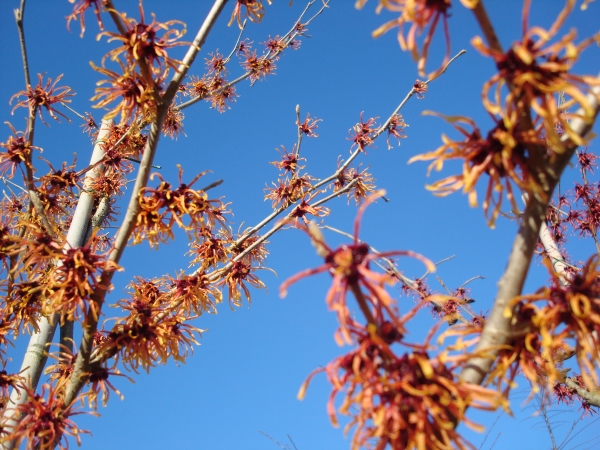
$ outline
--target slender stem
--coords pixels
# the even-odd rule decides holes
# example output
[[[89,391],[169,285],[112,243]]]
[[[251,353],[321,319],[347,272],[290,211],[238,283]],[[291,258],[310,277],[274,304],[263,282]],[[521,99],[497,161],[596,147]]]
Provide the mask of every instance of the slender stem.
[[[375,319],[367,304],[366,300],[362,291],[357,283],[351,283],[350,286],[351,290],[355,297],[360,308],[368,323],[368,324],[372,325],[377,326]]]
[[[247,23],[247,19],[245,19],[242,24],[239,35],[233,48],[229,55],[224,59],[224,63],[227,64],[230,60],[237,50],[239,45]]]
[[[296,113],[298,130],[297,131],[297,139],[296,152],[295,152],[298,158],[299,158],[300,154],[301,146],[303,135],[303,134],[300,128],[301,121],[300,110],[300,106],[299,103],[296,107],[295,111]],[[297,165],[293,173],[293,176],[295,176],[298,170],[298,166]]]
[[[21,0],[21,3],[19,9],[15,9],[14,13],[18,29],[20,43],[22,56],[22,60],[24,72],[26,87],[30,87],[31,86],[29,69],[26,46],[25,44],[24,23],[23,24],[26,0]]]
[[[209,280],[213,281],[221,277],[225,273],[226,273],[232,268],[234,263],[240,260],[257,247],[265,242],[270,237],[286,225],[293,217],[293,210],[287,217],[287,218],[280,221],[275,225],[266,233],[260,237],[223,267],[208,275]],[[358,180],[358,178],[349,183],[345,187],[325,198],[313,204],[312,206],[317,206],[324,203],[349,191]]]
[[[475,17],[480,27],[483,32],[487,42],[490,47],[498,52],[503,53],[502,47],[497,36],[485,9],[482,1],[480,0],[472,10]]]

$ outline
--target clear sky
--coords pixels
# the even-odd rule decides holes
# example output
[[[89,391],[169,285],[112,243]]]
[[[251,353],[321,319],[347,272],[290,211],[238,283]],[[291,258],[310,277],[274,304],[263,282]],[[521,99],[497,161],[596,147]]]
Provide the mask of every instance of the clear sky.
[[[259,273],[269,289],[252,292],[252,304],[233,311],[223,302],[216,315],[203,315],[194,325],[206,330],[200,345],[184,366],[171,363],[134,376],[135,385],[124,379],[113,380],[125,397],[123,402],[113,395],[107,408],[99,408],[102,417],[80,416],[77,423],[94,434],[82,437],[86,448],[277,449],[259,430],[286,444],[288,434],[300,450],[349,448],[349,439],[331,425],[325,409],[330,387],[324,376],[315,377],[303,402],[295,397],[306,375],[345,351],[333,341],[336,319],[323,302],[330,278],[326,274],[294,284],[285,299],[279,299],[278,286],[285,279],[303,269],[322,264],[305,234],[292,228],[273,236],[266,265],[276,271]],[[360,112],[383,123],[404,97],[418,77],[411,55],[401,52],[394,31],[375,41],[370,33],[392,15],[373,13],[377,2],[372,0],[359,12],[350,0],[332,0],[329,8],[311,24],[299,50],[285,53],[278,62],[276,74],[252,86],[246,81],[237,86],[238,100],[222,115],[203,102],[185,110],[185,137],[161,139],[155,162],[164,178],[177,182],[177,162],[183,165],[187,179],[204,170],[213,171],[204,180],[225,182],[210,193],[232,202],[234,229],[255,224],[271,212],[270,202],[264,202],[264,187],[277,179],[277,170],[267,163],[278,159],[277,146],[291,149],[296,140],[295,107],[320,119],[317,139],[305,139],[302,147],[308,173],[321,179],[334,172],[338,158],[349,156],[348,130],[359,120]],[[481,208],[470,208],[466,197],[459,193],[440,200],[424,189],[426,183],[457,172],[457,164],[427,179],[427,163],[406,164],[412,156],[438,148],[442,131],[457,137],[441,119],[421,116],[423,110],[474,117],[484,130],[490,122],[481,105],[481,86],[494,72],[494,64],[471,47],[469,39],[480,33],[472,16],[455,0],[450,21],[453,54],[464,48],[468,51],[441,77],[432,83],[424,99],[412,98],[401,112],[409,126],[402,144],[388,151],[384,138],[358,160],[373,174],[390,201],[371,205],[364,217],[361,237],[378,250],[414,250],[436,261],[454,257],[440,266],[437,274],[451,291],[473,276],[486,277],[469,284],[476,311],[490,310],[517,224],[501,217],[495,230],[488,229]],[[98,120],[103,113],[90,107],[95,85],[102,77],[91,69],[89,61],[99,64],[102,56],[116,45],[96,40],[98,28],[91,12],[86,14],[87,32],[82,40],[76,22],[68,32],[65,19],[73,6],[65,0],[28,0],[25,16],[26,39],[32,78],[41,72],[52,78],[64,73],[60,85],[69,85],[77,94],[71,106],[80,113],[91,111]],[[513,405],[515,417],[500,416],[481,449],[551,448],[550,438],[532,404],[525,404],[527,382],[520,380]],[[127,249],[108,304],[125,297],[123,287],[136,275],[154,277],[188,268],[187,239],[181,235],[176,241],[153,252],[146,243]],[[12,12],[19,0],[0,1],[0,119],[24,129],[24,109],[11,116],[10,97],[24,87],[18,39]],[[44,148],[43,156],[57,166],[77,153],[79,168],[87,165],[92,147],[77,118],[66,111],[73,123],[50,121],[49,128],[38,122],[34,144]],[[278,0],[266,8],[266,18],[259,24],[249,24],[245,35],[256,44],[289,30],[307,2]],[[162,22],[174,19],[186,21],[189,41],[193,38],[212,2],[144,0],[144,9]],[[489,13],[505,48],[520,36],[520,0],[486,1]],[[227,55],[235,43],[239,29],[227,26],[234,2],[229,2],[190,73],[203,75],[203,59],[217,49]],[[350,232],[356,209],[343,198],[331,202],[326,224]],[[576,9],[563,31],[577,26],[581,37],[597,31],[600,6],[596,1],[585,13]],[[564,2],[560,0],[533,0],[532,22],[548,28]],[[563,407],[554,410],[558,440],[580,415],[576,407],[570,411]],[[599,71],[600,50],[591,47],[574,69],[578,73],[595,74]],[[411,340],[419,341],[433,325],[432,317],[425,311],[411,323]],[[586,418],[568,449],[597,436],[595,418]],[[526,285],[527,293],[541,287],[548,276],[536,261]],[[571,245],[576,258],[584,260],[594,252],[593,241],[577,242],[573,235]],[[409,278],[423,275],[423,266],[402,259],[398,266]],[[136,0],[115,0],[116,7],[138,18]],[[442,59],[441,41],[435,40],[428,67],[433,69]],[[27,337],[18,340],[9,369],[17,368]],[[491,426],[500,414],[474,415],[474,420]],[[404,311],[414,302],[393,288]],[[466,431],[466,435],[479,448],[486,436]],[[325,234],[331,244],[345,242],[339,235]],[[572,167],[561,189],[572,188]],[[232,79],[243,71],[233,63],[230,68]],[[437,291],[442,289],[434,276],[428,282]],[[5,127],[3,141],[11,132]]]

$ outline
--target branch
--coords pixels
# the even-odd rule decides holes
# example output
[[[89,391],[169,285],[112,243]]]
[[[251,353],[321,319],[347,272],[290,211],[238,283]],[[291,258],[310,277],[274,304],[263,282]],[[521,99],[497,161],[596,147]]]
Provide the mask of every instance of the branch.
[[[216,91],[205,94],[207,95],[200,96],[200,95],[178,105],[174,106],[174,110],[179,110],[184,109],[213,95],[221,92],[237,84],[250,76],[255,72],[249,70],[231,82],[224,84],[221,88]],[[285,49],[289,44],[298,34],[296,26],[300,21],[315,0],[311,0],[294,25],[280,40],[285,42]],[[269,52],[261,57],[261,61],[267,59],[275,60],[281,52],[281,49],[271,54],[271,49]],[[319,11],[303,25],[307,25],[328,7],[328,1],[323,3],[323,5]],[[228,62],[231,55],[227,58],[226,62]]]
[[[417,93],[417,89],[413,86],[406,96],[399,105],[374,135],[373,140],[377,139],[384,131],[386,131],[393,117],[398,113],[412,96]],[[337,178],[349,165],[358,155],[361,149],[357,149],[334,174],[318,183],[313,187],[317,188]],[[423,83],[428,84],[433,81],[446,71],[449,65],[460,56],[466,53],[466,50],[462,50],[457,54],[446,64],[441,72]]]
[[[555,161],[551,163],[548,172],[548,187],[544,193],[544,199],[539,196],[530,196],[517,234],[515,238],[506,269],[499,283],[498,293],[490,316],[486,322],[477,346],[473,353],[491,355],[487,358],[477,357],[471,358],[460,374],[461,381],[477,384],[481,384],[489,371],[497,356],[499,347],[510,342],[511,338],[511,317],[505,317],[505,311],[510,301],[515,297],[521,294],[522,290],[550,199],[562,173],[576,149],[577,145],[571,141],[566,132],[561,139],[565,144],[565,153],[557,154]],[[594,118],[587,123],[579,117],[585,117],[584,111],[578,111],[577,116],[571,123],[572,130],[581,137],[585,137],[590,130],[600,109],[599,101],[600,93],[600,86],[594,86],[587,96],[587,100],[594,111]]]
[[[21,0],[20,8],[14,10],[14,13],[19,35],[24,73],[25,77],[26,87],[28,87],[31,85],[30,81],[30,77],[27,54],[25,42],[24,25],[23,25],[25,6],[26,0]]]
[[[20,375],[26,380],[32,389],[36,389],[47,360],[47,347],[51,343],[60,317],[56,314],[50,318],[42,316],[38,325],[38,330],[32,333],[30,340],[21,365]],[[65,247],[79,247],[83,245],[92,210],[94,198],[85,188],[103,168],[98,166],[96,169],[87,173],[84,182],[84,187],[79,198],[66,239]],[[8,433],[17,423],[14,407],[25,403],[29,399],[25,391],[13,389],[10,396],[9,405],[4,414],[2,425]],[[99,142],[110,133],[111,121],[103,121],[91,158],[91,165],[104,158],[104,153]],[[7,442],[2,446],[5,450],[13,448],[13,442]]]
[[[600,408],[600,393],[596,392],[591,392],[587,390],[582,388],[575,382],[573,378],[566,378],[565,383],[568,388],[576,391],[578,395],[592,405]]]
[[[125,216],[115,238],[114,248],[108,259],[118,264],[121,257],[135,226],[135,221],[139,211],[139,196],[142,189],[146,186],[155,154],[162,126],[166,115],[167,109],[173,99],[184,76],[200,50],[224,6],[228,0],[216,0],[199,30],[183,61],[168,87],[157,108],[156,115],[150,129],[136,180]],[[79,350],[65,394],[65,404],[68,405],[72,403],[79,393],[85,382],[85,375],[88,371],[93,342],[97,329],[99,314],[93,311],[100,311],[107,293],[110,287],[114,271],[104,271],[101,276],[101,284],[102,288],[95,292],[91,300],[97,303],[97,308],[91,308],[83,324],[83,335]]]

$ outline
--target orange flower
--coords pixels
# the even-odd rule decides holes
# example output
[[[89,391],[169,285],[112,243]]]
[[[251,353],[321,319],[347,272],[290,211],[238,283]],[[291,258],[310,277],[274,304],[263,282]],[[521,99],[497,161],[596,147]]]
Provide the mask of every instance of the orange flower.
[[[150,24],[146,24],[142,2],[139,6],[140,12],[140,21],[126,17],[125,13],[115,12],[121,19],[125,27],[125,32],[122,36],[120,33],[104,32],[100,33],[99,37],[104,35],[109,36],[108,41],[121,41],[122,46],[111,51],[103,57],[102,63],[109,56],[113,61],[118,59],[121,54],[125,53],[128,68],[132,67],[140,60],[144,60],[154,74],[161,75],[168,66],[177,71],[180,61],[169,58],[167,50],[175,46],[188,45],[184,42],[176,42],[186,33],[185,24],[180,21],[174,20],[163,23],[157,22],[154,13]],[[142,73],[146,82],[152,84],[151,74]],[[169,29],[175,24],[182,25],[182,30]],[[159,38],[158,33],[164,31],[163,35]]]
[[[216,307],[222,300],[222,294],[219,289],[212,285],[205,273],[201,272],[196,275],[186,275],[181,271],[176,278],[169,276],[165,277],[165,282],[169,284],[171,289],[169,297],[172,306],[182,310],[185,315],[190,315],[199,316],[204,312],[213,313],[217,312]]]
[[[13,100],[19,97],[26,97],[15,105],[12,112],[19,107],[28,107],[34,114],[37,109],[40,118],[45,125],[49,125],[44,120],[42,113],[42,107],[45,108],[52,118],[59,121],[57,114],[70,121],[67,116],[51,106],[56,103],[61,104],[69,103],[72,101],[67,98],[75,95],[68,86],[56,87],[56,85],[61,79],[63,75],[59,75],[53,82],[49,77],[45,86],[42,86],[43,82],[43,75],[38,73],[38,85],[34,88],[28,86],[26,91],[19,92],[11,97],[10,101],[11,105]]]
[[[0,147],[5,148],[5,152],[0,153],[0,174],[9,178],[13,178],[16,169],[22,163],[33,169],[31,162],[31,154],[33,149],[42,151],[40,148],[32,145],[26,133],[16,130],[8,121],[7,124],[11,129],[13,136],[9,136],[8,140],[4,143],[0,143]]]
[[[539,332],[540,340],[540,353],[546,363],[549,382],[552,387],[556,381],[557,373],[556,354],[569,351],[569,339],[574,341],[575,353],[585,385],[589,387],[598,386],[600,379],[597,370],[600,359],[597,349],[600,330],[600,284],[599,257],[596,255],[589,259],[580,272],[576,273],[565,280],[562,275],[556,272],[549,261],[543,260],[551,275],[550,285],[541,289],[535,294],[518,297],[511,302],[511,307],[517,306],[517,312],[524,310],[530,311],[530,321]]]
[[[157,188],[143,188],[139,199],[140,209],[136,221],[136,225],[132,237],[134,244],[138,244],[146,238],[152,247],[156,247],[160,243],[173,238],[172,228],[175,223],[181,228],[193,234],[195,229],[202,229],[206,224],[213,228],[216,222],[225,225],[223,214],[230,212],[225,209],[227,205],[223,204],[220,200],[209,200],[205,191],[191,189],[192,185],[206,172],[199,174],[188,184],[182,183],[182,169],[180,168],[179,178],[180,186],[174,190],[169,183],[164,181],[159,173],[152,174],[151,178],[158,177],[161,181]],[[184,216],[188,216],[190,222],[184,223]]]
[[[373,32],[373,37],[378,37],[392,29],[398,27],[398,40],[402,51],[410,51],[413,57],[418,63],[419,74],[425,77],[425,66],[428,56],[430,45],[441,18],[446,44],[446,54],[440,68],[444,66],[449,59],[450,51],[450,39],[447,20],[450,15],[451,0],[380,0],[377,8],[377,12],[385,9],[400,13],[399,17],[386,23]],[[420,50],[417,41],[417,36],[420,36],[427,27],[429,28]],[[357,0],[356,7],[361,9],[368,0]],[[411,24],[409,29],[406,33],[404,28],[406,24]]]
[[[196,316],[185,318],[182,309],[172,309],[173,305],[165,291],[166,280],[158,280],[148,281],[138,277],[130,286],[130,298],[118,301],[118,305],[129,315],[118,319],[110,332],[106,333],[104,338],[98,339],[97,354],[116,355],[125,366],[136,371],[140,366],[147,371],[158,363],[166,363],[169,358],[182,362],[198,343],[196,337],[204,331],[185,323]]]
[[[465,414],[468,407],[491,411],[505,402],[497,392],[478,386],[457,381],[456,377],[439,358],[431,358],[425,349],[419,349],[397,356],[390,346],[379,338],[370,335],[364,330],[356,330],[359,346],[346,355],[335,359],[324,369],[318,369],[310,375],[301,388],[299,398],[303,398],[307,385],[315,374],[324,371],[333,387],[327,408],[333,424],[337,425],[335,401],[338,394],[344,393],[344,400],[338,412],[353,417],[344,430],[355,428],[351,449],[372,448],[380,450],[390,447],[395,449],[416,448],[429,449],[466,448],[469,444],[455,429],[456,423],[461,422],[477,430],[483,429],[468,419]],[[375,446],[371,447],[372,440],[377,439]]]
[[[98,305],[91,298],[92,294],[101,288],[107,289],[109,286],[101,286],[99,274],[108,271],[122,270],[117,264],[107,259],[107,254],[96,254],[95,249],[95,243],[93,239],[85,246],[66,249],[63,254],[58,257],[59,262],[49,275],[49,283],[47,287],[47,301],[43,307],[46,314],[60,314],[61,323],[67,320],[71,321],[80,319],[90,312],[97,318],[99,313]]]
[[[22,417],[10,434],[3,437],[1,441],[6,442],[16,440],[17,446],[26,440],[26,449],[53,450],[57,444],[56,441],[60,436],[59,449],[68,449],[68,443],[65,436],[74,436],[79,446],[81,443],[81,434],[91,434],[86,430],[78,429],[76,425],[70,418],[75,415],[82,414],[75,406],[78,399],[69,405],[64,405],[64,399],[59,390],[58,386],[52,386],[48,384],[44,384],[40,395],[28,387],[22,387],[27,393],[27,401],[15,408]]]
[[[294,174],[297,170],[305,168],[303,166],[299,166],[299,161],[305,161],[305,158],[300,158],[296,150],[295,144],[291,152],[288,152],[282,144],[280,151],[278,148],[276,150],[280,153],[281,157],[281,161],[274,161],[269,163],[283,171],[283,174],[290,173]]]
[[[341,171],[333,185],[334,192],[337,192],[345,187],[349,183],[354,182],[354,184],[347,194],[348,199],[348,203],[350,203],[351,198],[354,198],[355,204],[358,205],[375,189],[374,179],[372,175],[365,170],[361,171],[351,167]],[[338,160],[338,168],[340,164]]]
[[[83,37],[85,30],[85,22],[84,17],[85,11],[89,8],[93,7],[98,23],[100,29],[103,30],[104,29],[100,13],[103,7],[104,0],[79,0],[77,4],[74,5],[73,11],[71,15],[67,16],[67,27],[70,31],[70,24],[71,20],[75,20],[79,17],[81,32],[80,36]],[[70,3],[75,3],[76,0],[69,0]]]
[[[296,123],[300,132],[309,137],[319,137],[314,131],[318,126],[318,122],[323,120],[316,118],[311,118],[309,113],[301,124],[298,120]]]
[[[412,157],[409,162],[428,160],[434,160],[429,166],[428,174],[434,168],[438,171],[442,169],[445,161],[455,159],[463,160],[462,174],[448,177],[434,183],[426,188],[441,196],[448,195],[461,189],[468,194],[471,206],[477,206],[476,184],[484,173],[488,175],[489,179],[483,205],[484,211],[487,217],[490,205],[494,205],[489,222],[492,227],[501,207],[504,189],[514,210],[518,210],[513,192],[512,182],[521,188],[535,192],[539,190],[527,167],[526,146],[532,138],[521,133],[513,121],[511,129],[504,121],[496,121],[496,125],[484,138],[473,120],[465,117],[450,117],[430,112],[425,113],[445,118],[466,138],[462,142],[450,140],[446,135],[442,135],[443,145],[434,151]],[[470,125],[471,131],[464,128],[462,124]]]
[[[385,284],[394,284],[394,278],[388,273],[377,273],[370,268],[370,262],[379,259],[397,255],[409,256],[421,260],[431,271],[436,271],[433,263],[420,255],[410,251],[393,251],[374,254],[370,254],[369,246],[359,241],[358,234],[361,218],[367,206],[383,195],[385,191],[378,191],[367,199],[360,208],[355,221],[354,240],[352,244],[344,245],[334,250],[328,247],[316,227],[301,228],[309,233],[318,252],[325,260],[324,264],[316,268],[304,270],[285,281],[280,287],[280,293],[282,297],[286,295],[288,287],[303,278],[327,271],[334,277],[326,298],[326,302],[330,310],[335,311],[338,316],[341,336],[338,341],[352,343],[351,332],[352,324],[351,313],[348,307],[346,298],[349,290],[357,295],[362,287],[367,293],[360,292],[362,299],[357,299],[362,310],[365,315],[370,315],[373,320],[383,320],[386,314],[393,316],[394,302],[385,289]]]
[[[272,207],[275,209],[279,207],[286,207],[298,200],[310,189],[311,185],[310,180],[313,178],[306,174],[302,176],[293,175],[291,179],[287,176],[282,179],[278,179],[278,185],[273,184],[274,188],[265,188],[266,193],[265,200],[270,199],[272,202]]]
[[[257,23],[261,21],[264,15],[265,10],[261,0],[237,0],[228,25],[229,26],[237,19],[238,26],[242,29],[242,19],[247,18],[251,21]],[[267,4],[271,5],[271,0],[267,0]]]
[[[576,33],[574,29],[559,39],[554,38],[575,5],[575,1],[568,0],[549,31],[536,26],[529,28],[528,21],[531,0],[525,0],[523,8],[523,38],[503,54],[484,45],[482,39],[477,37],[471,42],[483,55],[493,57],[499,72],[484,84],[483,93],[484,105],[491,114],[499,114],[518,121],[531,108],[540,119],[548,145],[552,150],[560,153],[564,150],[564,146],[556,129],[557,125],[566,132],[571,140],[580,146],[586,143],[578,133],[571,130],[569,123],[575,115],[568,112],[576,106],[582,108],[584,112],[583,120],[588,123],[594,119],[594,110],[584,96],[589,87],[599,85],[600,81],[596,76],[571,74],[571,69],[584,49],[600,37],[600,33],[577,44],[575,43]],[[501,95],[506,84],[510,91],[506,98],[506,111],[502,112]],[[561,104],[557,104],[557,97],[563,96],[567,100]],[[492,92],[494,99],[489,99]]]
[[[242,261],[233,262],[233,265],[216,285],[219,286],[223,286],[227,285],[228,289],[228,298],[231,308],[234,306],[240,307],[242,303],[241,290],[249,303],[251,300],[251,295],[247,284],[255,288],[265,288],[264,283],[252,272],[258,268],[250,266],[252,264]]]
[[[90,63],[93,69],[109,77],[109,79],[98,82],[97,85],[107,84],[109,86],[96,88],[96,95],[92,97],[91,101],[99,101],[93,108],[103,108],[121,97],[121,102],[103,117],[107,119],[113,118],[121,112],[121,125],[129,122],[131,118],[140,115],[145,115],[154,111],[155,107],[152,101],[154,98],[154,91],[144,78],[137,73],[130,67],[125,67],[119,59],[119,64],[123,73],[118,73],[105,68],[96,66],[93,62]],[[155,86],[161,86],[164,81],[164,74],[152,82]]]

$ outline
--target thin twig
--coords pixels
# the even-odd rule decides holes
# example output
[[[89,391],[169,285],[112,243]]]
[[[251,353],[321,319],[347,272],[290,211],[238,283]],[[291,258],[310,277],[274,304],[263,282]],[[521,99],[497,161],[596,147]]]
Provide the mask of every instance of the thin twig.
[[[227,64],[230,60],[237,50],[239,45],[247,23],[247,19],[244,19],[241,29],[235,44],[231,52],[224,60],[224,64]]]
[[[25,42],[24,25],[24,16],[26,0],[21,0],[19,9],[15,9],[14,12],[16,22],[18,30],[19,38],[21,49],[23,69],[24,69],[25,83],[27,88],[31,86],[30,76],[29,69],[27,53]]]

